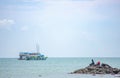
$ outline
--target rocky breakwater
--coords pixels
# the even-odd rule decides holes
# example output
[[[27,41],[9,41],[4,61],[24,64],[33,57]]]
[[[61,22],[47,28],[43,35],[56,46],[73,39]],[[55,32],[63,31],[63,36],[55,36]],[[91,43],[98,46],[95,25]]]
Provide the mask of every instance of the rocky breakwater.
[[[106,64],[102,63],[104,64],[99,65],[95,65],[84,67],[86,68],[76,70],[73,72],[70,73],[73,74],[120,74],[120,69],[111,67],[110,65]]]

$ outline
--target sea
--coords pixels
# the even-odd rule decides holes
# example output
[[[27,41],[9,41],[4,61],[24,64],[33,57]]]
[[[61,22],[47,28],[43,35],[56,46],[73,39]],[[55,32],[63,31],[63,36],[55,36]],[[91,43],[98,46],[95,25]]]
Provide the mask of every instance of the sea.
[[[105,75],[100,75],[84,74],[69,74],[72,72],[78,69],[87,67],[91,62],[91,60],[92,58],[95,62],[100,61],[101,63],[105,63],[110,65],[111,66],[116,68],[120,68],[120,58],[108,57],[101,58],[95,57],[58,57],[60,58],[56,57],[50,57],[49,59],[49,56],[47,60],[28,60],[30,61],[24,60],[19,60],[16,58],[0,58],[0,78],[117,78],[117,76],[120,76],[120,75],[113,75],[109,74]]]

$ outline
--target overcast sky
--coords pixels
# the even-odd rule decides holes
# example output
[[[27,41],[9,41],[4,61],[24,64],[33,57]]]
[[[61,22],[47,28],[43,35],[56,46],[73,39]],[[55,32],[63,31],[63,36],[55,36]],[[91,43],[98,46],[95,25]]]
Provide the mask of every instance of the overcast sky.
[[[41,53],[44,54],[49,57],[120,57],[120,0],[0,0],[0,57],[19,57],[19,52],[24,51],[29,51],[33,52],[36,51],[36,44],[39,44]]]

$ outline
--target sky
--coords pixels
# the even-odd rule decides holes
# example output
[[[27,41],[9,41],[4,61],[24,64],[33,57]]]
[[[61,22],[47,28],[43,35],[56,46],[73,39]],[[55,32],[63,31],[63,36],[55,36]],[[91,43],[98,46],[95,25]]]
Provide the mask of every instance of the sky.
[[[39,44],[40,50],[41,53],[49,57],[120,57],[120,0],[0,0],[0,58],[14,58],[19,57],[19,52],[25,52],[27,51],[32,52],[36,52],[36,44]]]

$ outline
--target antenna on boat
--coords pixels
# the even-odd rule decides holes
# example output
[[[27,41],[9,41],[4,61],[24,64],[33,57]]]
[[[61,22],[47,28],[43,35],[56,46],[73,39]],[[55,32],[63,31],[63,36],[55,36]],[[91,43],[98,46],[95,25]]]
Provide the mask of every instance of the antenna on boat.
[[[36,46],[37,53],[39,53],[39,45],[37,43]]]

